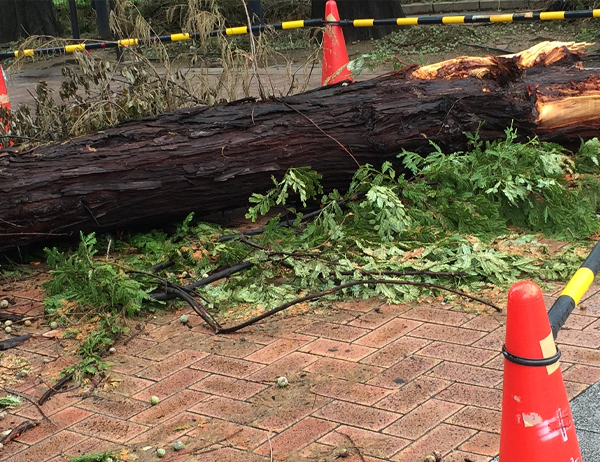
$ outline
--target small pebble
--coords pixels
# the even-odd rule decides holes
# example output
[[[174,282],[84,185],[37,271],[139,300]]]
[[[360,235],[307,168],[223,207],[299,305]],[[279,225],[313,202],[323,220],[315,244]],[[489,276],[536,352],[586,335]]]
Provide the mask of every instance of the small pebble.
[[[184,443],[178,440],[173,443],[173,447],[177,452],[185,447]]]
[[[161,458],[165,456],[166,452],[165,449],[161,448],[158,448],[156,452],[157,457]]]
[[[289,383],[286,377],[279,377],[277,380],[277,385],[282,388],[288,386]]]
[[[8,326],[4,328],[4,329],[6,333],[10,333],[12,332],[12,328]]]
[[[58,326],[57,322],[53,321],[49,324],[49,327],[54,330],[55,328],[56,330]]]
[[[6,412],[0,412],[0,420],[3,420],[5,418],[6,414]]]
[[[32,322],[30,320],[26,320],[24,323],[25,326],[28,327],[32,325]]]
[[[117,350],[115,349],[117,348],[112,347],[109,349],[109,353],[111,354],[115,354]]]
[[[9,304],[8,300],[4,299],[0,301],[0,308],[6,308],[10,305]]]
[[[6,320],[4,325],[7,327],[12,325],[13,323],[12,321],[8,320]]]
[[[181,323],[185,324],[186,323],[188,322],[188,316],[186,315],[182,315],[180,318]]]
[[[152,396],[150,400],[151,404],[153,405],[157,405],[160,401],[158,397],[156,396]]]

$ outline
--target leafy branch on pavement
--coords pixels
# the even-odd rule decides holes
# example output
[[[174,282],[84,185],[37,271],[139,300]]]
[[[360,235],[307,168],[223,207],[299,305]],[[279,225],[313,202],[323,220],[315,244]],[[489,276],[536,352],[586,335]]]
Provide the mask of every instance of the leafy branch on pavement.
[[[80,362],[67,371],[80,381],[108,366],[102,356],[125,330],[124,319],[154,310],[151,299],[167,300],[177,296],[213,321],[219,332],[227,332],[215,320],[217,314],[226,315],[230,321],[240,317],[247,321],[249,311],[273,314],[293,305],[308,309],[308,302],[319,299],[325,304],[348,297],[380,297],[391,303],[402,303],[428,294],[462,309],[475,309],[464,297],[484,298],[522,277],[544,282],[569,278],[587,253],[588,241],[580,241],[598,232],[600,142],[596,139],[585,142],[574,156],[559,146],[534,139],[521,145],[515,142],[516,131],[508,128],[505,140],[483,143],[474,134],[470,139],[471,151],[446,155],[434,144],[432,153],[424,157],[407,151],[400,154],[402,174],[388,161],[378,168],[366,164],[358,169],[346,193],[323,190],[320,175],[307,168],[291,169],[281,179],[273,178],[273,189],[263,194],[252,194],[248,217],[254,220],[267,213],[271,219],[259,232],[239,234],[208,223],[194,223],[192,214],[171,235],[155,230],[145,234],[133,234],[116,241],[113,236],[83,236],[78,249],[69,256],[55,249],[47,250],[54,280],[47,283],[46,311],[62,325],[86,322],[94,326],[78,339]],[[96,256],[99,244],[115,241],[111,258]],[[543,238],[567,239],[560,249],[550,248]],[[440,296],[440,290],[449,290],[455,294]],[[311,206],[318,211],[304,214]],[[157,273],[146,272],[152,266]]]

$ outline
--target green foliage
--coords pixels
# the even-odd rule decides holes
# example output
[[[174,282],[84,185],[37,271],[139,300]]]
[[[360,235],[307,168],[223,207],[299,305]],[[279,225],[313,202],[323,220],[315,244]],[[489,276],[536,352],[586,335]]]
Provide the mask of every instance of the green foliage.
[[[48,264],[54,268],[50,272],[54,279],[42,285],[48,295],[44,301],[46,312],[63,324],[86,321],[98,323],[98,329],[92,332],[80,343],[78,353],[81,358],[80,362],[64,371],[65,375],[73,373],[78,381],[107,368],[108,364],[103,361],[101,355],[113,342],[114,338],[127,330],[120,322],[120,317],[132,317],[141,311],[143,302],[149,300],[148,292],[152,290],[152,286],[143,287],[141,283],[131,278],[118,266],[95,257],[97,240],[94,233],[87,236],[82,234],[78,249],[72,255],[66,255],[55,248],[46,250]],[[75,310],[85,314],[74,314]]]
[[[15,407],[20,406],[21,402],[20,398],[10,395],[6,395],[8,396],[0,397],[0,407]]]
[[[56,248],[46,250],[48,264],[55,268],[49,272],[54,278],[43,285],[49,296],[45,301],[47,311],[51,314],[56,314],[57,307],[61,306],[63,300],[76,302],[83,307],[92,307],[99,312],[115,314],[121,311],[128,316],[132,316],[138,313],[141,309],[143,301],[149,299],[147,292],[138,281],[131,279],[122,269],[118,269],[115,265],[93,258],[97,251],[94,247],[97,241],[94,232],[86,237],[81,232],[81,242],[77,251],[68,257]]]
[[[275,187],[266,194],[253,193],[249,200],[254,206],[250,207],[246,217],[255,221],[259,214],[266,215],[273,206],[286,204],[289,198],[290,190],[299,195],[302,205],[306,208],[308,200],[315,199],[317,194],[322,194],[322,187],[319,182],[322,176],[306,167],[290,168],[286,173],[281,181],[277,181],[275,177],[271,177]]]
[[[117,461],[122,459],[118,455],[112,452],[107,452],[103,453],[92,453],[84,454],[79,456],[71,457],[69,462],[106,462],[110,459]]]

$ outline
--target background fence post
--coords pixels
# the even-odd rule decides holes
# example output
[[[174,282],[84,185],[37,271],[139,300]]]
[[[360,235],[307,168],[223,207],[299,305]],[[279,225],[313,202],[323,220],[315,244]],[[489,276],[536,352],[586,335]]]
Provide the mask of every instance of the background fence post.
[[[253,25],[264,24],[264,15],[262,7],[261,0],[247,0],[247,5],[249,14]],[[259,35],[259,32],[254,32],[254,35]]]
[[[69,0],[68,2],[69,4],[70,18],[72,34],[73,39],[80,39],[80,32],[78,22],[76,0]]]
[[[109,15],[108,0],[92,0],[95,7],[97,19],[98,34],[100,39],[105,40],[111,40],[111,33],[109,23]]]

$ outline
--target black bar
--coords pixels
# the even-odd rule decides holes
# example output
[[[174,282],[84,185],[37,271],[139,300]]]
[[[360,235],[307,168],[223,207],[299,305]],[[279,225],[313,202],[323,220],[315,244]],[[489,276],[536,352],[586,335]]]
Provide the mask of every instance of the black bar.
[[[589,18],[593,18],[593,10],[582,10],[580,11],[565,11],[565,19],[576,19]]]
[[[443,16],[431,16],[429,17],[419,17],[418,20],[418,25],[422,25],[443,24]]]
[[[384,26],[397,25],[398,18],[390,18],[388,19],[375,19],[373,23],[373,26]]]
[[[594,273],[594,277],[600,269],[600,242],[598,242],[592,250],[586,259],[582,264],[581,267],[590,269]]]
[[[553,305],[548,314],[548,316],[554,339],[556,340],[558,333],[565,323],[575,307],[575,301],[569,296],[561,295]]]
[[[78,22],[76,0],[68,0],[69,5],[70,19],[72,34],[73,39],[80,39],[80,32]]]
[[[111,40],[111,34],[109,22],[109,15],[108,0],[94,0],[95,7],[97,19],[98,35],[100,39],[105,40]]]

